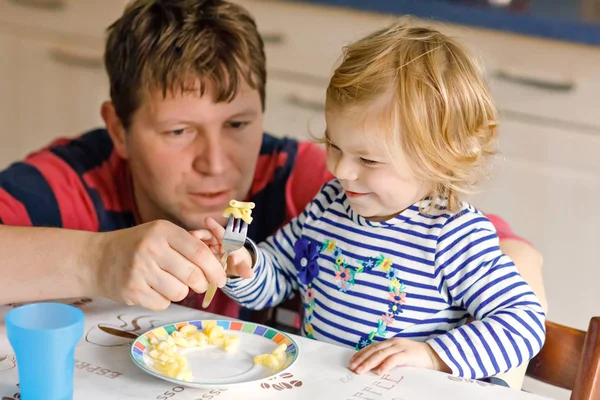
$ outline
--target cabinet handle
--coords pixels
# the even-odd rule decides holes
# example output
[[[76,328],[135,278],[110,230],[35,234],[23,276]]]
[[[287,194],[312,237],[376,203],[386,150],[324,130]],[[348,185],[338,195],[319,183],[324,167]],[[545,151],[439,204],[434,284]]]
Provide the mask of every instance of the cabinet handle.
[[[500,79],[505,81],[545,90],[557,92],[568,92],[573,90],[577,87],[575,81],[564,79],[554,79],[534,76],[526,73],[520,73],[516,71],[508,69],[501,69],[496,71],[495,76]]]
[[[261,36],[263,40],[264,44],[283,44],[285,41],[285,37],[283,34],[275,32],[270,33],[266,32],[268,33],[262,33]]]
[[[320,101],[303,98],[295,94],[291,94],[286,97],[286,103],[308,110],[320,112],[324,112],[325,108],[324,102]]]
[[[30,7],[47,10],[58,10],[63,9],[66,5],[66,0],[11,0],[15,3],[24,6]]]
[[[99,70],[104,69],[103,57],[96,52],[84,51],[66,47],[56,47],[50,50],[50,57],[54,60],[66,65],[93,70]]]

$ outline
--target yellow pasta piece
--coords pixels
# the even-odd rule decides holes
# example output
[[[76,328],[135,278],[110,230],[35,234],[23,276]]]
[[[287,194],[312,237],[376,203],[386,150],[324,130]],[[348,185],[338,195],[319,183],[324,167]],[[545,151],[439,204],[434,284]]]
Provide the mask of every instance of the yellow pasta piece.
[[[252,211],[251,210],[255,207],[255,203],[251,202],[243,202],[235,200],[231,200],[229,203],[230,206],[225,209],[223,213],[224,217],[228,218],[231,214],[235,218],[239,218],[243,220],[250,225],[253,219],[251,216]]]
[[[251,216],[251,210],[246,208],[241,210],[242,216],[241,215],[242,220],[246,222],[247,224],[251,224],[253,220],[253,219]]]
[[[255,203],[253,202],[243,202],[232,199],[233,200],[230,200],[229,204],[231,207],[240,208],[254,209],[255,207]]]
[[[173,357],[178,353],[177,346],[175,346],[167,348],[164,352],[166,354],[170,357]]]
[[[225,337],[225,341],[224,346],[226,352],[234,352],[239,348],[240,340],[238,336],[233,335],[229,335]]]
[[[222,326],[214,326],[208,333],[209,342],[211,339],[220,338],[224,336],[224,330]]]
[[[210,338],[209,336],[209,341],[208,339],[209,344],[213,345],[222,346],[225,344],[225,338],[223,337],[218,337]]]
[[[263,354],[256,356],[254,359],[254,363],[257,364],[262,365],[268,368],[273,369],[278,369],[280,365],[279,360],[272,354]]]
[[[285,343],[281,343],[283,344],[278,345],[276,349],[272,352],[273,354],[280,353],[285,353],[287,349],[287,345]]]
[[[264,365],[266,362],[266,358],[271,355],[269,354],[260,354],[256,356],[255,356],[253,360],[255,364],[262,365]]]
[[[194,332],[198,331],[198,330],[197,326],[193,325],[185,325],[180,328],[179,331],[182,334],[187,335]]]
[[[188,366],[188,362],[187,358],[182,355],[179,355],[174,358],[175,362],[176,361],[180,368],[187,368]]]
[[[197,334],[201,334],[195,325],[185,325],[177,331],[173,331],[165,340],[150,340],[151,346],[148,354],[153,360],[153,367],[159,372],[171,378],[187,381],[192,381],[192,374],[188,366],[188,359],[178,351],[178,347],[194,347],[198,345]]]
[[[227,335],[224,337],[226,345],[239,344],[240,340],[238,336],[234,335],[230,334],[232,335]]]
[[[183,338],[185,336],[179,331],[173,331],[171,334],[171,336],[175,339],[179,338]]]
[[[163,372],[169,377],[174,378],[178,375],[179,371],[179,366],[176,361],[172,361],[164,365],[163,369],[162,373]]]
[[[163,351],[169,347],[169,345],[167,341],[161,341],[156,347],[157,350]]]
[[[149,354],[150,357],[156,360],[160,355],[159,351],[155,349],[154,349],[150,351]]]
[[[287,346],[285,343],[281,343],[272,353],[278,360],[280,364],[284,364],[285,361],[287,356],[286,353]]]
[[[282,343],[270,354],[261,354],[254,357],[254,363],[260,365],[276,370],[280,369],[285,365],[287,345]]]
[[[225,218],[229,218],[230,215],[233,215],[235,219],[236,218],[242,218],[242,213],[240,209],[232,207],[228,207],[223,211],[223,215]]]
[[[208,337],[202,332],[198,332],[200,331],[193,333],[193,338],[196,340],[198,348],[199,347],[205,347],[208,343]]]
[[[178,337],[174,339],[176,345],[180,347],[190,347],[187,339],[180,337]]]
[[[207,336],[213,327],[217,326],[216,321],[212,320],[208,321],[205,321],[204,327],[204,331]]]

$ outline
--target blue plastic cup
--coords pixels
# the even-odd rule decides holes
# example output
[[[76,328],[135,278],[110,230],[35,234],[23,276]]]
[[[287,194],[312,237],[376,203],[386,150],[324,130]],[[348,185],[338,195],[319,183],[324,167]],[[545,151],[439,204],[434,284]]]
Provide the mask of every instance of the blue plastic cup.
[[[21,400],[73,400],[74,349],[76,345],[83,335],[84,315],[82,311],[72,306],[59,303],[38,303],[22,306],[11,310],[6,317],[7,335],[16,357],[21,395]]]

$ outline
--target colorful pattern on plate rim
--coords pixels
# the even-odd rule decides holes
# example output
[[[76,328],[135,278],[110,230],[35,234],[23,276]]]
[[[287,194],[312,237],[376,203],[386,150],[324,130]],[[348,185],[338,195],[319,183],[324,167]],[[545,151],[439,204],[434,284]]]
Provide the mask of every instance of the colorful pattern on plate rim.
[[[173,331],[178,330],[183,326],[188,325],[193,325],[197,326],[199,330],[203,330],[203,323],[216,322],[216,324],[223,327],[227,331],[238,331],[261,336],[278,344],[285,343],[287,346],[286,353],[293,358],[297,357],[297,348],[289,336],[274,329],[261,325],[246,322],[222,320],[191,320],[193,321],[180,322],[166,325],[147,332],[136,339],[132,347],[132,355],[143,364],[144,352],[150,345],[150,340],[154,338],[160,339],[165,338],[170,335]]]

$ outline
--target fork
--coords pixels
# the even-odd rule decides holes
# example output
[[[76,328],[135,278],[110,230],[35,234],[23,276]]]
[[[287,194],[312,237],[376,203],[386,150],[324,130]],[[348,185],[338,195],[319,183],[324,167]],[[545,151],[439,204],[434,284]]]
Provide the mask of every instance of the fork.
[[[221,264],[226,271],[228,258],[231,252],[238,250],[243,247],[246,241],[248,228],[248,224],[240,218],[236,218],[232,215],[230,215],[228,221],[222,241],[222,246],[224,249],[224,253],[221,259]],[[210,284],[203,301],[202,306],[203,308],[207,308],[210,304],[217,290],[217,286],[213,284]]]

